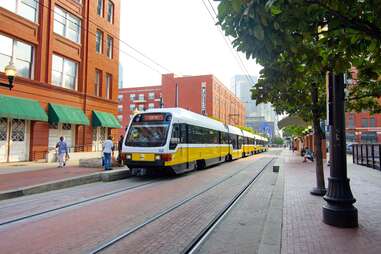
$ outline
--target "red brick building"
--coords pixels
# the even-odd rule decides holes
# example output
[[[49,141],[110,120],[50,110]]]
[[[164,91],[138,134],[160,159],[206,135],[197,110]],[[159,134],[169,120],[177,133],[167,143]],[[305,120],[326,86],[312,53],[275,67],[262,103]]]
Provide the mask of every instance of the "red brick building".
[[[64,136],[72,152],[95,151],[99,149],[99,144],[114,127],[115,133],[119,131],[120,125],[114,116],[117,112],[119,45],[119,20],[120,0],[42,0],[30,1],[9,0],[0,2],[0,81],[7,82],[3,69],[12,59],[18,71],[15,81],[15,87],[10,91],[5,88],[0,88],[0,99],[2,107],[0,111],[0,162],[34,160],[44,159],[53,152],[59,136]],[[12,110],[17,106],[20,110]]]
[[[160,107],[160,102],[165,107],[180,107],[201,114],[217,118],[228,124],[244,126],[245,122],[245,107],[243,103],[213,75],[187,76],[176,77],[174,74],[164,74],[162,77],[162,82],[161,86],[155,86],[136,88],[123,88],[119,90],[119,118],[122,122],[123,129],[127,126],[133,113],[136,108],[141,111],[153,107]]]
[[[347,143],[381,143],[381,114],[377,114],[371,115],[367,112],[362,112],[360,113],[346,113],[346,134],[347,138],[346,139]]]

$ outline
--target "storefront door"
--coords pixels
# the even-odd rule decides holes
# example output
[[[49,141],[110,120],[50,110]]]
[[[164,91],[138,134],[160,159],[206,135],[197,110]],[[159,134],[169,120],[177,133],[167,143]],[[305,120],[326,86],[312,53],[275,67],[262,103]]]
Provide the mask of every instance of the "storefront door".
[[[29,136],[29,121],[18,119],[12,119],[0,118],[0,162],[8,162],[27,161],[29,154],[29,144],[28,140]]]
[[[58,142],[60,137],[63,136],[66,143],[69,149],[69,152],[74,151],[75,139],[75,125],[63,123],[64,124],[58,123],[60,124],[54,123],[49,125],[49,150],[54,150]]]
[[[102,151],[102,146],[105,140],[106,140],[107,134],[108,129],[104,127],[98,127],[94,129],[93,130],[93,142],[92,149],[94,152],[97,151]]]

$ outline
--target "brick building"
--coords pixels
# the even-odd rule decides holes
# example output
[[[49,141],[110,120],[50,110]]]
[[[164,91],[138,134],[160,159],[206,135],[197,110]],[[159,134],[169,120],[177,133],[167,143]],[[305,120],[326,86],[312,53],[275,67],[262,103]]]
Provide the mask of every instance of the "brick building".
[[[160,107],[160,102],[165,107],[179,107],[201,114],[217,118],[225,123],[235,125],[239,125],[243,126],[245,123],[245,107],[243,103],[213,75],[187,76],[177,77],[173,74],[164,74],[162,77],[162,82],[161,86],[155,86],[136,88],[123,88],[119,90],[119,118],[122,122],[123,129],[127,126],[133,113],[136,108],[141,111],[150,108]]]
[[[119,18],[120,0],[38,0],[31,1],[9,0],[0,2],[0,78],[0,82],[7,82],[3,71],[12,58],[18,72],[15,81],[15,87],[10,91],[5,88],[0,88],[0,100],[2,106],[0,112],[0,162],[34,160],[44,159],[52,155],[59,136],[64,136],[72,152],[87,152],[99,150],[100,142],[112,131],[115,135],[119,130],[120,126],[114,115],[117,113],[119,47]]]
[[[346,139],[347,143],[381,143],[381,114],[377,114],[371,115],[367,112],[356,113],[346,112]]]

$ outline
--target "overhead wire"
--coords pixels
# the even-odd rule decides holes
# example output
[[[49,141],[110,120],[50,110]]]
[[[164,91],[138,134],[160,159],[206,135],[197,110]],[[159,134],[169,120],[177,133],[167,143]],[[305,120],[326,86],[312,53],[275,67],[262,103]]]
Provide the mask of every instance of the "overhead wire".
[[[167,72],[172,73],[172,71],[167,68],[142,52],[135,47],[126,42],[119,37],[112,33],[108,32],[106,33],[110,35],[122,44],[125,45],[155,65],[159,67]],[[70,22],[74,25],[95,36],[97,35],[88,29],[78,24],[73,23],[72,21],[65,16],[62,15],[54,11],[50,6],[46,6],[46,5],[37,0],[31,0],[33,1],[51,12],[55,15],[57,15],[66,20]],[[119,47],[119,51],[123,53],[156,72],[157,72],[161,74],[163,73],[159,71],[155,68],[149,65],[138,59],[132,55],[124,51]],[[94,25],[98,27],[100,26],[89,17],[86,17],[86,21],[87,20]],[[57,20],[54,20],[64,25],[66,25]]]
[[[253,85],[255,85],[255,81],[253,80],[251,75],[249,73],[243,61],[237,51],[234,50],[231,45],[232,45],[232,40],[231,42],[230,38],[226,37],[223,32],[219,26],[216,26],[223,39],[225,43],[229,49],[238,65],[241,70],[245,75],[247,81]],[[215,16],[213,16],[213,15],[209,9],[209,8],[205,2],[205,0],[201,0],[204,6],[207,10],[215,25],[217,23],[215,19],[218,15],[211,2],[208,0],[207,1]]]

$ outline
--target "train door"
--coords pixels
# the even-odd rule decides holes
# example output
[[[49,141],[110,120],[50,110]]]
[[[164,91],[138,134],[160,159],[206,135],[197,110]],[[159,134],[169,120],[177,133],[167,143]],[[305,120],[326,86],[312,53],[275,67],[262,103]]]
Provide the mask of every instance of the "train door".
[[[184,124],[180,124],[180,141],[183,147],[183,153],[182,151],[185,161],[186,159],[186,167],[189,168],[189,157],[190,153],[189,148],[188,129],[188,125]]]

